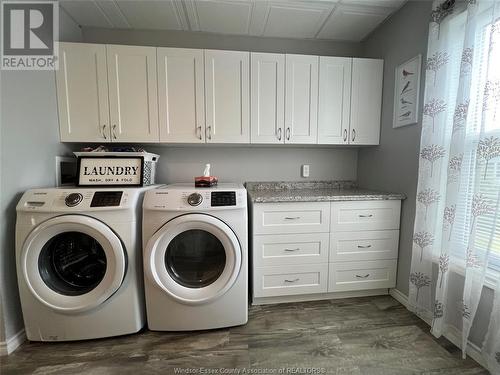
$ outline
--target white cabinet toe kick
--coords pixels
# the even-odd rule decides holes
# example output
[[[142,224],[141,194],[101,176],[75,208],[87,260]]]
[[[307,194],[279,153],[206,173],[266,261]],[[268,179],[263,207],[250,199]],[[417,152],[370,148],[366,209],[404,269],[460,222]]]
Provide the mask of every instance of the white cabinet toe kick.
[[[357,296],[387,294],[389,288],[395,287],[397,266],[401,200],[381,200],[376,201],[310,202],[295,202],[254,204],[252,217],[253,231],[252,253],[253,275],[253,303],[258,304],[352,297]]]

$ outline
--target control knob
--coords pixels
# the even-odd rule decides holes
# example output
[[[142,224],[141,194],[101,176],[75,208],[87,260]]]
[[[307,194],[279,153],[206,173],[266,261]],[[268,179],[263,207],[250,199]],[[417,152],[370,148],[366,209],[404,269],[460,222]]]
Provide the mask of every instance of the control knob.
[[[69,207],[73,207],[79,204],[83,199],[83,198],[82,194],[78,193],[72,193],[65,197],[65,204]]]
[[[188,204],[192,206],[197,206],[201,204],[203,200],[203,198],[201,194],[197,193],[193,193],[189,195],[187,199]]]

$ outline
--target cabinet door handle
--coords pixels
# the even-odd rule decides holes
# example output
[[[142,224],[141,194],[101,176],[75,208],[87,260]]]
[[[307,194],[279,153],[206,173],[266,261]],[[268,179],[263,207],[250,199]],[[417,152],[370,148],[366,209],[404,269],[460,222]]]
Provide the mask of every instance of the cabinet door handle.
[[[199,125],[196,129],[197,136],[200,140],[202,139],[202,135],[201,130],[202,132],[202,127],[200,126]]]
[[[371,248],[372,245],[370,244],[366,245],[358,245],[357,247],[361,249],[370,248]]]
[[[361,275],[356,274],[357,279],[358,278],[362,278],[364,279],[369,277],[370,275],[371,274]]]
[[[284,282],[287,283],[294,283],[300,280],[301,279],[297,278],[292,280],[288,279],[285,279]]]
[[[106,125],[105,123],[102,127],[102,135],[105,140],[107,139],[107,137],[105,133]]]
[[[290,249],[288,248],[283,249],[287,252],[293,252],[298,251],[301,249],[299,248]]]
[[[356,132],[354,128],[352,131],[352,141],[355,141],[356,136]]]
[[[358,217],[363,218],[368,218],[373,217],[373,214],[359,214]]]
[[[348,138],[348,134],[347,129],[344,129],[344,134],[343,141],[346,142],[347,142]]]
[[[286,140],[290,140],[290,127],[287,127],[286,132]]]
[[[280,128],[278,128],[278,140],[281,141],[282,135],[282,129]]]
[[[300,219],[300,216],[295,216],[297,217],[286,217],[283,219],[288,220],[295,220]]]
[[[210,141],[212,139],[211,132],[211,126],[208,126],[207,129],[207,137]]]
[[[116,125],[113,125],[112,130],[113,139],[117,139],[116,132],[115,134]]]

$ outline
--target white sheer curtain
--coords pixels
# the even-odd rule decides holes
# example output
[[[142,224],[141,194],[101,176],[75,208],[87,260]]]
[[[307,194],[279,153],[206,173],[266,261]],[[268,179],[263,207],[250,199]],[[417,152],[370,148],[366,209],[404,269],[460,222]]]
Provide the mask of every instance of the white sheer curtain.
[[[500,217],[500,1],[471,0],[460,2],[438,0],[434,2],[431,18],[426,66],[426,76],[417,201],[410,280],[410,305],[417,314],[432,322],[431,332],[438,337],[448,330],[458,330],[462,335],[462,348],[464,355],[471,327],[479,305],[483,287],[494,288],[494,307],[490,318],[488,332],[481,349],[490,371],[500,375]]]

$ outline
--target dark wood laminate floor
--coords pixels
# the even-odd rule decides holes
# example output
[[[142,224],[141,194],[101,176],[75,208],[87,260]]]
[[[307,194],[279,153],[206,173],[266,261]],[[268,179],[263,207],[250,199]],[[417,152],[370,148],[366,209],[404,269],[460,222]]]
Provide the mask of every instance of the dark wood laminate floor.
[[[437,340],[428,333],[429,327],[389,296],[380,296],[337,300],[250,307],[249,323],[243,326],[211,331],[181,333],[143,332],[139,334],[115,338],[69,343],[26,343],[14,353],[1,359],[0,370],[1,375],[14,374],[157,374],[186,373],[178,370],[191,369],[193,374],[206,373],[238,373],[242,374],[249,373],[292,374],[303,369],[318,369],[318,373],[337,374],[378,374],[382,375],[431,374],[489,374],[471,359],[462,360],[458,349],[444,339]]]

